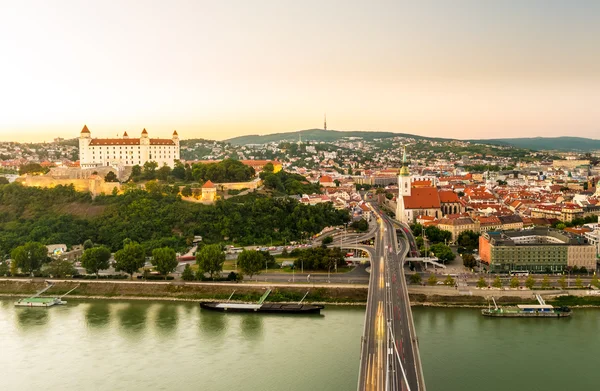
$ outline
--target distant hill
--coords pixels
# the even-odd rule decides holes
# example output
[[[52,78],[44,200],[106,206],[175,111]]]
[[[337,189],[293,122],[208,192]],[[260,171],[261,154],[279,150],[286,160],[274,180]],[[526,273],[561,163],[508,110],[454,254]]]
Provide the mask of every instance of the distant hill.
[[[575,137],[537,137],[533,138],[515,138],[497,139],[475,140],[468,140],[473,142],[496,145],[508,145],[521,148],[536,150],[578,151],[588,152],[586,151],[600,150],[600,140],[587,138]]]
[[[229,139],[225,141],[235,145],[254,144],[261,144],[273,142],[294,141],[298,141],[301,136],[302,141],[316,141],[331,142],[350,137],[359,137],[366,140],[381,139],[397,137],[408,137],[418,139],[427,139],[443,141],[452,139],[433,138],[401,133],[374,131],[343,131],[316,129],[309,129],[292,132],[282,133],[277,133],[266,135],[253,135],[241,136]]]

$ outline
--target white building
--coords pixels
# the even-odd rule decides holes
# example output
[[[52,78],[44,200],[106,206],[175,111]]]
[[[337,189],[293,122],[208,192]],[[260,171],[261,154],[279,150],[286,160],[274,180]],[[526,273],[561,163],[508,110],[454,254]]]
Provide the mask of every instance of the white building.
[[[87,126],[84,126],[80,134],[79,145],[80,168],[93,168],[101,166],[111,166],[111,167],[143,165],[149,161],[153,161],[157,163],[159,168],[165,164],[173,168],[176,160],[180,159],[179,137],[175,130],[171,139],[167,139],[149,138],[147,131],[144,128],[140,138],[129,138],[126,131],[122,138],[108,138],[104,139],[96,138],[92,138]]]

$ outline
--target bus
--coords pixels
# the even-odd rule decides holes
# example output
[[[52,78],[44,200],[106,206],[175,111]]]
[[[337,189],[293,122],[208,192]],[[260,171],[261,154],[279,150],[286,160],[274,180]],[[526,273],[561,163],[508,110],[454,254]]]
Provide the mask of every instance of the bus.
[[[523,276],[529,276],[529,271],[523,271],[513,270],[515,271],[511,271],[508,273],[512,276],[518,276],[516,277]]]

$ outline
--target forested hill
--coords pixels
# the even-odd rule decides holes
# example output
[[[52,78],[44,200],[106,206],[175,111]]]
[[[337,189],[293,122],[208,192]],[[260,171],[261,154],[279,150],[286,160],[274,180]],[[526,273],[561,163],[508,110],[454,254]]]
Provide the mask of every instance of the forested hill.
[[[124,239],[128,238],[141,243],[149,254],[153,248],[167,246],[180,250],[190,243],[194,235],[201,235],[206,243],[219,243],[227,241],[242,245],[281,243],[320,232],[325,226],[341,224],[349,220],[348,212],[335,210],[329,202],[308,207],[291,198],[272,198],[265,196],[250,195],[217,202],[214,206],[185,202],[177,196],[136,190],[117,196],[100,196],[92,200],[89,194],[77,192],[71,187],[60,186],[51,189],[29,188],[18,184],[0,185],[0,255],[9,254],[12,249],[29,241],[37,241],[46,244],[82,244],[86,239],[109,246],[113,251],[120,249]],[[91,209],[94,213],[85,212]]]
[[[586,152],[596,150],[600,150],[600,140],[587,138],[575,137],[537,137],[533,138],[512,138],[500,139],[478,140],[468,140],[472,142],[500,145],[507,145],[522,148],[536,150],[578,151]]]
[[[449,139],[432,138],[402,133],[385,132],[375,131],[343,131],[316,129],[310,129],[284,133],[277,133],[266,135],[251,135],[236,137],[225,141],[235,145],[256,144],[262,144],[272,142],[297,141],[301,138],[302,141],[316,141],[331,142],[350,137],[359,137],[366,140],[381,139],[397,137],[408,137],[417,139],[446,140],[451,140]]]

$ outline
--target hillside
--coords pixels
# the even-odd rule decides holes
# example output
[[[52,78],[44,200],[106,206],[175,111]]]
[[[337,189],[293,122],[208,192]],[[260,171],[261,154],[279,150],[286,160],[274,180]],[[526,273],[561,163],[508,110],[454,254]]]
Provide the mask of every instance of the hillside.
[[[536,150],[578,151],[588,152],[586,151],[600,150],[600,140],[587,138],[575,137],[537,137],[533,138],[513,138],[499,139],[477,140],[468,140],[472,142],[499,145],[510,145],[515,147]]]
[[[316,141],[331,142],[350,137],[359,137],[368,140],[381,139],[397,137],[408,137],[418,139],[438,140],[442,141],[451,139],[432,138],[402,133],[385,132],[375,131],[343,131],[316,129],[309,129],[292,132],[282,133],[277,133],[266,135],[253,135],[241,136],[226,140],[226,142],[236,145],[255,144],[261,144],[273,142],[294,141],[298,141],[301,136],[302,141]]]

